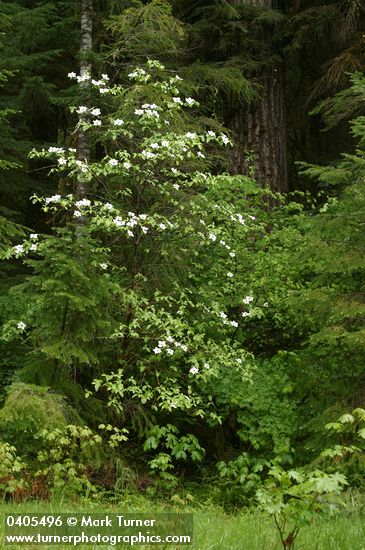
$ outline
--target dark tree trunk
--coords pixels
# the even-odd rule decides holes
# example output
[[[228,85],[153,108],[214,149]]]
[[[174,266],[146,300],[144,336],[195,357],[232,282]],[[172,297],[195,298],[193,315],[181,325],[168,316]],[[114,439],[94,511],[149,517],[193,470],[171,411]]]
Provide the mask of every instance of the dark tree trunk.
[[[229,127],[234,132],[235,143],[231,159],[231,173],[236,174],[248,174],[252,171],[260,186],[268,185],[274,192],[286,192],[288,187],[287,174],[286,136],[285,109],[283,89],[283,78],[281,69],[274,68],[262,75],[260,83],[262,87],[259,101],[241,108],[234,113],[229,123]]]
[[[287,167],[287,154],[284,85],[283,69],[279,66],[277,67],[269,68],[253,76],[262,86],[260,93],[260,99],[254,103],[235,110],[227,122],[234,135],[235,144],[231,159],[231,174],[253,174],[260,186],[269,186],[273,192],[286,192],[288,188]],[[248,4],[266,7],[273,7],[273,0],[231,0],[231,4]]]

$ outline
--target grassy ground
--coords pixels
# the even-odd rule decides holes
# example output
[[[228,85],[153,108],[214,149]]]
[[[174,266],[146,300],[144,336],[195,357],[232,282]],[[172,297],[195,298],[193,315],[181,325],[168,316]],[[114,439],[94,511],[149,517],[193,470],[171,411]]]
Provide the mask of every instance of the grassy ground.
[[[190,548],[198,550],[280,550],[281,547],[273,525],[269,519],[257,513],[242,513],[236,516],[228,516],[218,509],[194,510],[186,508],[179,508],[181,512],[193,513],[194,523],[194,541],[193,545],[182,547],[157,545],[153,546],[136,546],[136,548],[165,548],[173,550],[177,548]],[[295,545],[295,550],[365,550],[365,517],[354,514],[347,516],[343,515],[329,520],[320,520],[300,532]],[[138,512],[151,514],[155,512],[178,511],[155,506],[152,510],[151,505],[143,501],[139,502],[123,502],[117,506],[94,504],[48,504],[32,503],[18,505],[12,504],[1,505],[2,514],[13,513],[29,513],[36,514],[65,513],[69,512],[80,513],[109,513]],[[38,548],[50,548],[51,546],[7,545],[6,548],[12,549],[31,550]],[[77,546],[78,549],[104,548],[109,550],[116,547],[112,546]],[[0,535],[2,540],[4,532],[4,515],[2,515]],[[53,548],[75,548],[72,546],[59,546]]]

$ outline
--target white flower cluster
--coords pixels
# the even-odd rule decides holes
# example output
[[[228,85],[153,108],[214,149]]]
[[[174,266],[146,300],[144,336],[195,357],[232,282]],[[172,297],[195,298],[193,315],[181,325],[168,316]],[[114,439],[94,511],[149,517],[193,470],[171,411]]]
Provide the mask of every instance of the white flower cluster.
[[[80,115],[91,115],[95,117],[97,117],[101,115],[101,110],[98,108],[92,107],[94,108],[89,108],[85,106],[80,106],[76,109],[76,113]],[[103,122],[99,119],[94,119],[93,121],[93,125],[96,126],[101,126]]]
[[[159,114],[160,107],[153,103],[151,104],[146,103],[142,105],[140,109],[135,109],[134,113],[139,116],[144,116],[148,118],[156,118],[158,119],[160,115]]]
[[[33,242],[38,240],[38,235],[39,234],[31,233],[29,237],[29,238],[31,242],[30,243],[26,241],[22,244],[15,245],[12,250],[13,250],[16,257],[18,257],[30,251],[35,252],[38,248],[38,244],[39,243]]]
[[[188,352],[188,347],[184,344],[182,344],[174,339],[171,335],[167,335],[165,340],[159,340],[157,346],[152,351],[157,355],[163,353],[161,352],[166,352],[166,354],[171,356],[174,355],[175,351],[180,349],[184,352]],[[172,349],[174,345],[175,349]]]
[[[106,74],[102,74],[100,81],[99,79],[98,81],[93,79],[91,82],[93,85],[97,86],[106,85],[104,84],[110,80],[110,79],[108,75]]]
[[[21,321],[17,323],[17,327],[22,333],[25,330],[27,325],[22,321]]]
[[[58,194],[44,199],[45,205],[53,205],[56,209],[56,204],[63,200],[63,206],[71,208],[74,207],[75,209],[73,213],[74,217],[82,217],[82,211],[83,209],[92,207],[92,204],[90,200],[86,198],[81,199],[74,202],[74,197],[70,194],[63,198]],[[30,236],[31,240],[38,236],[35,233]]]
[[[233,327],[237,329],[239,325],[237,321],[234,320],[230,321],[226,313],[222,311],[221,310],[218,314],[218,315],[222,320],[223,324],[228,324]]]
[[[74,72],[72,72],[68,73],[68,78],[72,79],[77,80],[78,83],[86,82],[91,80],[91,76],[89,72],[88,71],[84,71],[82,74],[78,75]]]
[[[151,160],[155,158],[156,158],[156,153],[150,152],[152,151],[144,150],[143,150],[140,155],[141,157],[142,158],[146,160]]]
[[[218,135],[215,131],[210,130],[205,133],[206,141],[211,141],[211,139],[215,139],[222,142],[225,145],[232,144],[231,140],[229,138],[226,134],[222,133]]]
[[[142,76],[143,78],[146,74],[147,75],[146,71],[142,68],[137,67],[132,73],[128,74],[128,77],[132,79],[137,79],[141,77]]]
[[[165,139],[162,139],[160,143],[159,143],[156,141],[149,144],[149,147],[154,150],[157,150],[161,148],[169,148],[171,145],[170,141]]]
[[[118,227],[122,227],[126,229],[127,236],[132,237],[134,236],[132,229],[139,225],[143,233],[148,233],[149,228],[144,224],[147,218],[147,214],[142,214],[138,215],[132,212],[128,212],[128,217],[125,221],[119,216],[113,219],[113,223]]]
[[[95,86],[99,89],[99,93],[102,94],[108,93],[110,89],[107,86],[107,82],[110,80],[108,75],[106,74],[102,74],[102,76],[100,80],[91,79],[91,84]]]
[[[190,368],[189,372],[194,375],[199,373],[199,369],[196,367],[194,366]],[[209,363],[206,363],[202,366],[207,370],[211,369]]]
[[[230,219],[233,221],[238,222],[243,225],[245,224],[245,220],[241,214],[238,213],[234,215],[231,215]],[[250,220],[255,221],[256,219],[256,217],[252,215],[247,215],[247,216]]]
[[[61,200],[61,195],[57,194],[50,197],[45,198],[45,204],[57,203],[58,202]]]
[[[14,251],[16,255],[20,255],[25,252],[24,247],[24,245],[20,245],[22,244],[18,245],[15,245],[13,248]]]
[[[75,80],[79,83],[87,82],[89,81],[93,85],[99,88],[99,93],[106,93],[110,90],[107,87],[107,83],[109,80],[109,76],[106,74],[102,74],[101,80],[92,79],[90,73],[85,70],[80,76],[73,72],[68,73],[68,77]]]
[[[235,214],[232,214],[230,217],[231,221],[237,222],[241,224],[241,225],[245,225],[245,220],[241,214],[239,213]]]
[[[144,148],[140,154],[143,159],[155,159],[160,151],[164,158],[165,157],[175,158],[183,153],[187,153],[188,158],[191,157],[193,152],[192,147],[201,148],[201,136],[194,132],[188,132],[183,136],[177,136],[178,141],[171,136],[170,139],[165,138],[149,142],[146,140],[144,144]],[[136,109],[135,114],[142,115],[149,112],[153,117],[153,111],[143,111],[143,109]],[[182,175],[174,166],[170,171],[175,175]],[[204,153],[199,150],[195,153],[198,157],[205,158]],[[198,173],[194,175],[200,178],[207,179],[206,174]],[[146,103],[143,107],[147,105]]]
[[[32,233],[31,233],[29,238],[33,241],[37,241],[38,239],[38,234]],[[36,251],[38,247],[37,243],[34,243],[34,242],[30,245],[29,249],[32,251]]]
[[[172,98],[173,104],[177,106],[183,105],[190,106],[197,104],[197,103],[193,98],[189,97],[184,100],[179,97],[180,96],[176,96]]]
[[[89,199],[83,198],[83,199],[76,201],[75,204],[78,208],[86,207],[90,207],[91,205],[91,201]]]
[[[64,148],[58,147],[49,147],[48,150],[49,153],[54,153],[61,154],[65,153],[65,152]]]
[[[84,173],[88,172],[89,166],[87,162],[86,161],[76,160],[75,163],[78,168],[79,168],[82,173]]]
[[[219,243],[222,246],[228,251],[229,251],[229,255],[232,259],[233,258],[236,256],[235,252],[231,251],[231,246],[227,244],[224,240],[220,240]],[[212,241],[213,242],[217,241],[217,236],[215,233],[211,232],[209,233],[208,234],[208,239]],[[204,221],[205,220],[200,220],[200,222],[202,225],[206,225]],[[231,277],[234,274],[230,274],[230,276],[227,272],[227,276]]]
[[[62,148],[56,147],[51,147],[48,149],[48,153],[55,153],[61,155],[57,159],[58,166],[62,168],[71,168],[76,166],[78,168],[84,173],[88,172],[89,166],[86,161],[79,160],[75,160],[75,156],[76,150],[75,148],[69,148],[66,150]]]
[[[231,143],[230,139],[226,135],[222,133],[220,137],[224,145],[232,144]]]
[[[243,304],[248,305],[254,300],[254,297],[250,295],[248,295],[242,300]],[[247,311],[243,311],[241,315],[241,316],[245,318],[245,317],[249,317],[251,314],[251,312]]]
[[[75,148],[67,148],[67,149],[60,147],[49,147],[47,153],[53,154],[62,155],[57,158],[57,162],[60,167],[65,167],[69,164],[69,160],[65,155],[70,155],[73,159],[73,155],[77,152]],[[46,152],[43,148],[42,153],[45,154]]]
[[[160,221],[159,223],[158,221],[157,227],[163,231],[164,231],[169,228],[172,229],[174,228],[174,226],[172,222],[164,218],[161,219],[164,219],[164,222]]]
[[[229,251],[231,249],[230,245],[226,244],[227,243],[223,240],[220,240],[220,243],[219,244],[221,245]]]

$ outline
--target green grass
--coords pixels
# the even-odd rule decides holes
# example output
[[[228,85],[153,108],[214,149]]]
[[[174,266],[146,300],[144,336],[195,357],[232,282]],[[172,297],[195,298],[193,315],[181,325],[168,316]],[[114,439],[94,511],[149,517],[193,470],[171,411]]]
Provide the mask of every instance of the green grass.
[[[229,516],[219,509],[211,508],[203,509],[181,508],[152,505],[144,500],[123,501],[120,505],[84,504],[49,504],[43,503],[5,504],[1,506],[2,513],[29,513],[36,514],[65,513],[69,512],[80,513],[84,512],[91,513],[115,512],[113,513],[134,512],[147,513],[173,511],[188,512],[193,513],[194,521],[194,543],[189,546],[166,546],[160,545],[150,546],[146,545],[134,547],[148,549],[166,548],[172,550],[176,548],[190,548],[197,550],[280,550],[281,548],[274,526],[268,518],[258,513],[242,513],[235,516]],[[358,514],[340,515],[328,520],[320,519],[300,532],[295,545],[295,550],[365,550],[365,517]],[[47,546],[17,546],[13,545],[5,547],[11,549],[32,550],[38,548],[48,548]],[[87,546],[82,545],[75,547],[84,550],[94,548],[112,549],[114,546]],[[2,516],[0,533],[2,538],[4,531],[4,516]],[[74,548],[74,546],[49,546],[49,548]]]

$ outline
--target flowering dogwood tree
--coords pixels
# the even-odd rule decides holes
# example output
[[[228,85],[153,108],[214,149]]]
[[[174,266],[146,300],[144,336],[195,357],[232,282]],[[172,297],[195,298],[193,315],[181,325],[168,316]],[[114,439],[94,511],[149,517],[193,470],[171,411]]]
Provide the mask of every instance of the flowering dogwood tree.
[[[171,467],[171,457],[200,459],[204,453],[193,433],[179,437],[179,430],[186,432],[186,419],[193,427],[203,421],[210,425],[220,423],[227,406],[239,404],[240,387],[248,384],[256,361],[240,344],[239,334],[248,319],[260,315],[262,305],[251,292],[244,279],[245,243],[260,227],[260,221],[250,212],[245,191],[246,178],[211,174],[207,169],[209,158],[221,147],[229,146],[231,140],[223,133],[192,124],[189,113],[197,103],[183,94],[180,77],[169,74],[159,62],[150,60],[145,68],[137,68],[129,74],[130,84],[126,87],[112,84],[106,74],[96,81],[90,74],[68,76],[78,81],[87,78],[93,90],[93,106],[78,105],[73,109],[79,116],[78,123],[94,148],[102,153],[88,161],[79,159],[74,148],[59,146],[32,152],[33,157],[51,159],[53,173],[59,174],[63,183],[62,191],[50,197],[34,197],[56,226],[52,235],[35,235],[14,247],[11,254],[29,264],[34,271],[19,291],[31,296],[22,318],[9,322],[6,331],[25,339],[32,351],[81,383],[90,392],[101,393],[115,412],[114,421],[135,432],[143,439],[146,452],[160,448],[161,453],[151,461],[151,467],[165,471]],[[74,181],[80,181],[80,173],[87,189],[82,199],[73,194]],[[236,203],[244,208],[239,210],[223,191],[233,185],[238,194]],[[79,217],[83,219],[83,234],[75,236]]]

